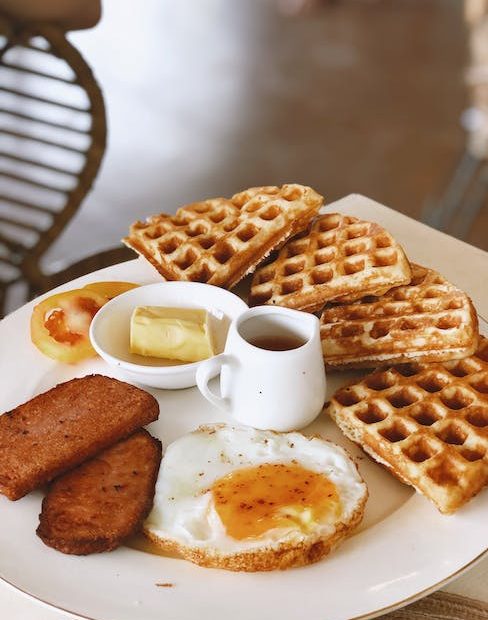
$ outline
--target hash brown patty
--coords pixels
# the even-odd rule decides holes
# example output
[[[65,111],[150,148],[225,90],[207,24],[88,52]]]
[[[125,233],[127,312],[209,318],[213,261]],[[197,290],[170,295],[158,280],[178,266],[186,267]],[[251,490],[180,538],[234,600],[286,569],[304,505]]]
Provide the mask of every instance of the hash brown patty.
[[[64,553],[81,555],[112,550],[140,529],[143,521],[151,510],[162,451],[161,443],[142,428],[128,438],[121,441],[54,481],[43,501],[37,533],[44,543]]]
[[[158,403],[152,395],[132,385],[101,375],[90,375],[63,383],[0,416],[0,492],[12,500],[18,499],[97,454],[105,448],[130,435],[139,428],[157,419],[159,412]]]

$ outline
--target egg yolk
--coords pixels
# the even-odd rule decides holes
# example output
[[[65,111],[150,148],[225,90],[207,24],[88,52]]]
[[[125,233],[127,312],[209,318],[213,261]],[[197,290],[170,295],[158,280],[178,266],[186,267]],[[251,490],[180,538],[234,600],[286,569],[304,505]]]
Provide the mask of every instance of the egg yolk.
[[[318,522],[322,522],[328,518],[337,518],[341,512],[341,504],[337,488],[327,477],[292,463],[293,464],[266,464],[237,470],[216,481],[211,489],[216,510],[229,536],[237,539],[256,538],[271,529],[292,527],[306,533]]]

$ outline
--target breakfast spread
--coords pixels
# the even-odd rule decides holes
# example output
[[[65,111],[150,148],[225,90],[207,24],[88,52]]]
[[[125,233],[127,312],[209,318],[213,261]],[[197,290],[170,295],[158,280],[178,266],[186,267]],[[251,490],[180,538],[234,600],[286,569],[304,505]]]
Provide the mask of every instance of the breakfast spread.
[[[478,321],[472,302],[466,294],[451,284],[435,271],[412,264],[412,281],[408,285],[397,287],[378,297],[369,296],[351,304],[328,304],[320,315],[322,347],[325,363],[327,368],[359,368],[411,362],[432,362],[467,357],[476,351],[478,339]]]
[[[132,385],[100,375],[90,375],[61,384],[0,416],[0,492],[12,500],[16,500],[97,454],[103,449],[128,436],[141,427],[157,419],[159,414],[158,401],[148,393]]]
[[[353,385],[340,389],[334,396],[329,407],[329,413],[347,437],[358,444],[371,456],[402,480],[433,501],[442,513],[453,513],[488,484],[488,437],[486,433],[488,422],[488,339],[481,337],[479,347],[475,354],[459,361],[402,365],[372,373]]]
[[[318,438],[307,438],[298,433],[283,434],[256,430],[250,427],[216,424],[203,427],[178,439],[167,448],[161,466],[156,488],[154,506],[144,525],[144,531],[162,550],[179,552],[184,557],[200,565],[242,571],[273,570],[305,565],[321,560],[361,522],[368,493],[356,466],[342,448]]]
[[[152,506],[155,485],[161,457],[161,443],[142,428],[129,437],[102,451],[95,457],[56,479],[51,485],[43,501],[37,533],[44,543],[64,553],[81,555],[112,550],[138,531]]]
[[[281,245],[291,236],[305,229],[312,218],[316,216],[324,198],[311,188],[295,184],[288,184],[281,187],[272,186],[251,188],[229,198],[215,198],[191,204],[178,209],[175,215],[159,214],[150,218],[145,222],[136,222],[131,227],[129,236],[123,239],[124,243],[143,256],[168,280],[183,280],[206,283],[231,288],[250,272],[273,250]]]
[[[314,312],[322,308],[328,300],[351,301],[367,295],[381,295],[392,287],[408,283],[411,278],[410,266],[403,250],[388,232],[379,225],[336,213],[328,213],[315,218],[307,233],[291,240],[282,247],[276,259],[256,271],[253,278],[249,300],[250,305],[272,304],[281,305],[300,310]]]
[[[376,368],[375,372],[335,392],[327,411],[345,436],[401,480],[429,498],[443,514],[456,511],[488,484],[488,339],[479,336],[476,312],[469,297],[434,270],[410,263],[398,242],[381,225],[338,213],[317,214],[324,199],[310,187],[292,184],[250,188],[231,197],[210,199],[181,207],[174,215],[161,214],[133,224],[124,242],[146,259],[165,279],[212,284],[229,290],[247,274],[254,273],[249,294],[250,311],[239,307],[229,328],[225,353],[217,356],[207,310],[131,303],[125,311],[124,352],[146,357],[151,374],[166,366],[157,360],[173,360],[175,374],[181,362],[201,362],[199,388],[208,400],[249,426],[207,425],[176,439],[161,458],[161,443],[141,427],[157,419],[160,408],[154,396],[129,384],[96,374],[65,382],[0,416],[0,492],[13,501],[48,483],[37,533],[46,544],[65,553],[84,554],[112,550],[141,529],[162,551],[176,553],[199,565],[239,571],[262,571],[307,565],[323,558],[362,521],[369,490],[346,450],[324,439],[290,432],[310,422],[322,408],[325,392],[324,362],[328,369]],[[108,300],[139,285],[125,282],[95,282],[78,289],[49,296],[34,307],[31,323],[32,343],[45,354],[60,362],[74,363],[95,355],[88,334],[93,317]],[[265,312],[272,312],[284,330],[256,329],[256,317],[267,326]],[[220,398],[206,384],[227,364]],[[104,307],[91,327],[118,302],[132,296],[133,292]],[[170,387],[188,387],[186,380]]]
[[[131,353],[147,356],[191,362],[207,359],[214,354],[214,349],[208,312],[204,309],[192,308],[167,308],[155,306],[138,306],[133,311],[130,324],[130,347]]]

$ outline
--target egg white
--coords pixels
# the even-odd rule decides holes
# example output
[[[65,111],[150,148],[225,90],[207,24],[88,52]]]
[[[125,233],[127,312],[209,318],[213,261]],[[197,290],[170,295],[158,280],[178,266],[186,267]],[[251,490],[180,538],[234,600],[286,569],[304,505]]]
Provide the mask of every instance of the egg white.
[[[314,534],[321,536],[331,536],[340,523],[349,521],[352,515],[365,500],[367,495],[367,487],[360,476],[354,463],[343,449],[333,443],[317,438],[307,438],[299,433],[282,434],[254,429],[250,427],[218,424],[203,427],[178,439],[168,447],[162,462],[156,487],[153,508],[144,525],[144,529],[154,537],[188,547],[217,550],[225,555],[291,541],[298,541],[307,537],[301,530],[293,526],[270,529],[257,538],[238,540],[228,535],[213,504],[211,488],[215,481],[239,469],[265,464],[288,463],[295,462],[307,469],[325,476],[335,484],[341,503],[341,516],[330,515],[314,526]]]

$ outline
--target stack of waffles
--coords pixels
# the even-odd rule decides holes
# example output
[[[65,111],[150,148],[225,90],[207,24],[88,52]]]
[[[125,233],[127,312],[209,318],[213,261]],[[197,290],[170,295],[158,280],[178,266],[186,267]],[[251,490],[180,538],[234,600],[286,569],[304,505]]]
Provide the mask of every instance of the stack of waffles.
[[[217,198],[181,207],[174,216],[162,214],[134,224],[124,242],[145,257],[166,279],[196,281],[231,288],[248,273],[254,273],[249,298],[250,305],[272,304],[320,314],[322,347],[325,365],[328,369],[374,368],[378,369],[352,386],[337,391],[328,410],[345,435],[401,479],[429,497],[443,513],[454,512],[488,483],[488,341],[479,337],[476,312],[468,296],[435,271],[409,262],[400,244],[380,225],[338,213],[318,214],[323,198],[309,187],[291,184],[280,187],[255,187],[237,194],[229,199]]]
[[[336,213],[317,216],[306,233],[294,238],[283,246],[274,260],[257,270],[252,281],[250,304],[275,304],[310,312],[320,311],[322,348],[326,367],[337,369],[372,367],[412,361],[438,361],[465,357],[473,353],[477,345],[478,331],[477,317],[469,297],[434,271],[409,263],[402,248],[390,234],[379,225]]]

